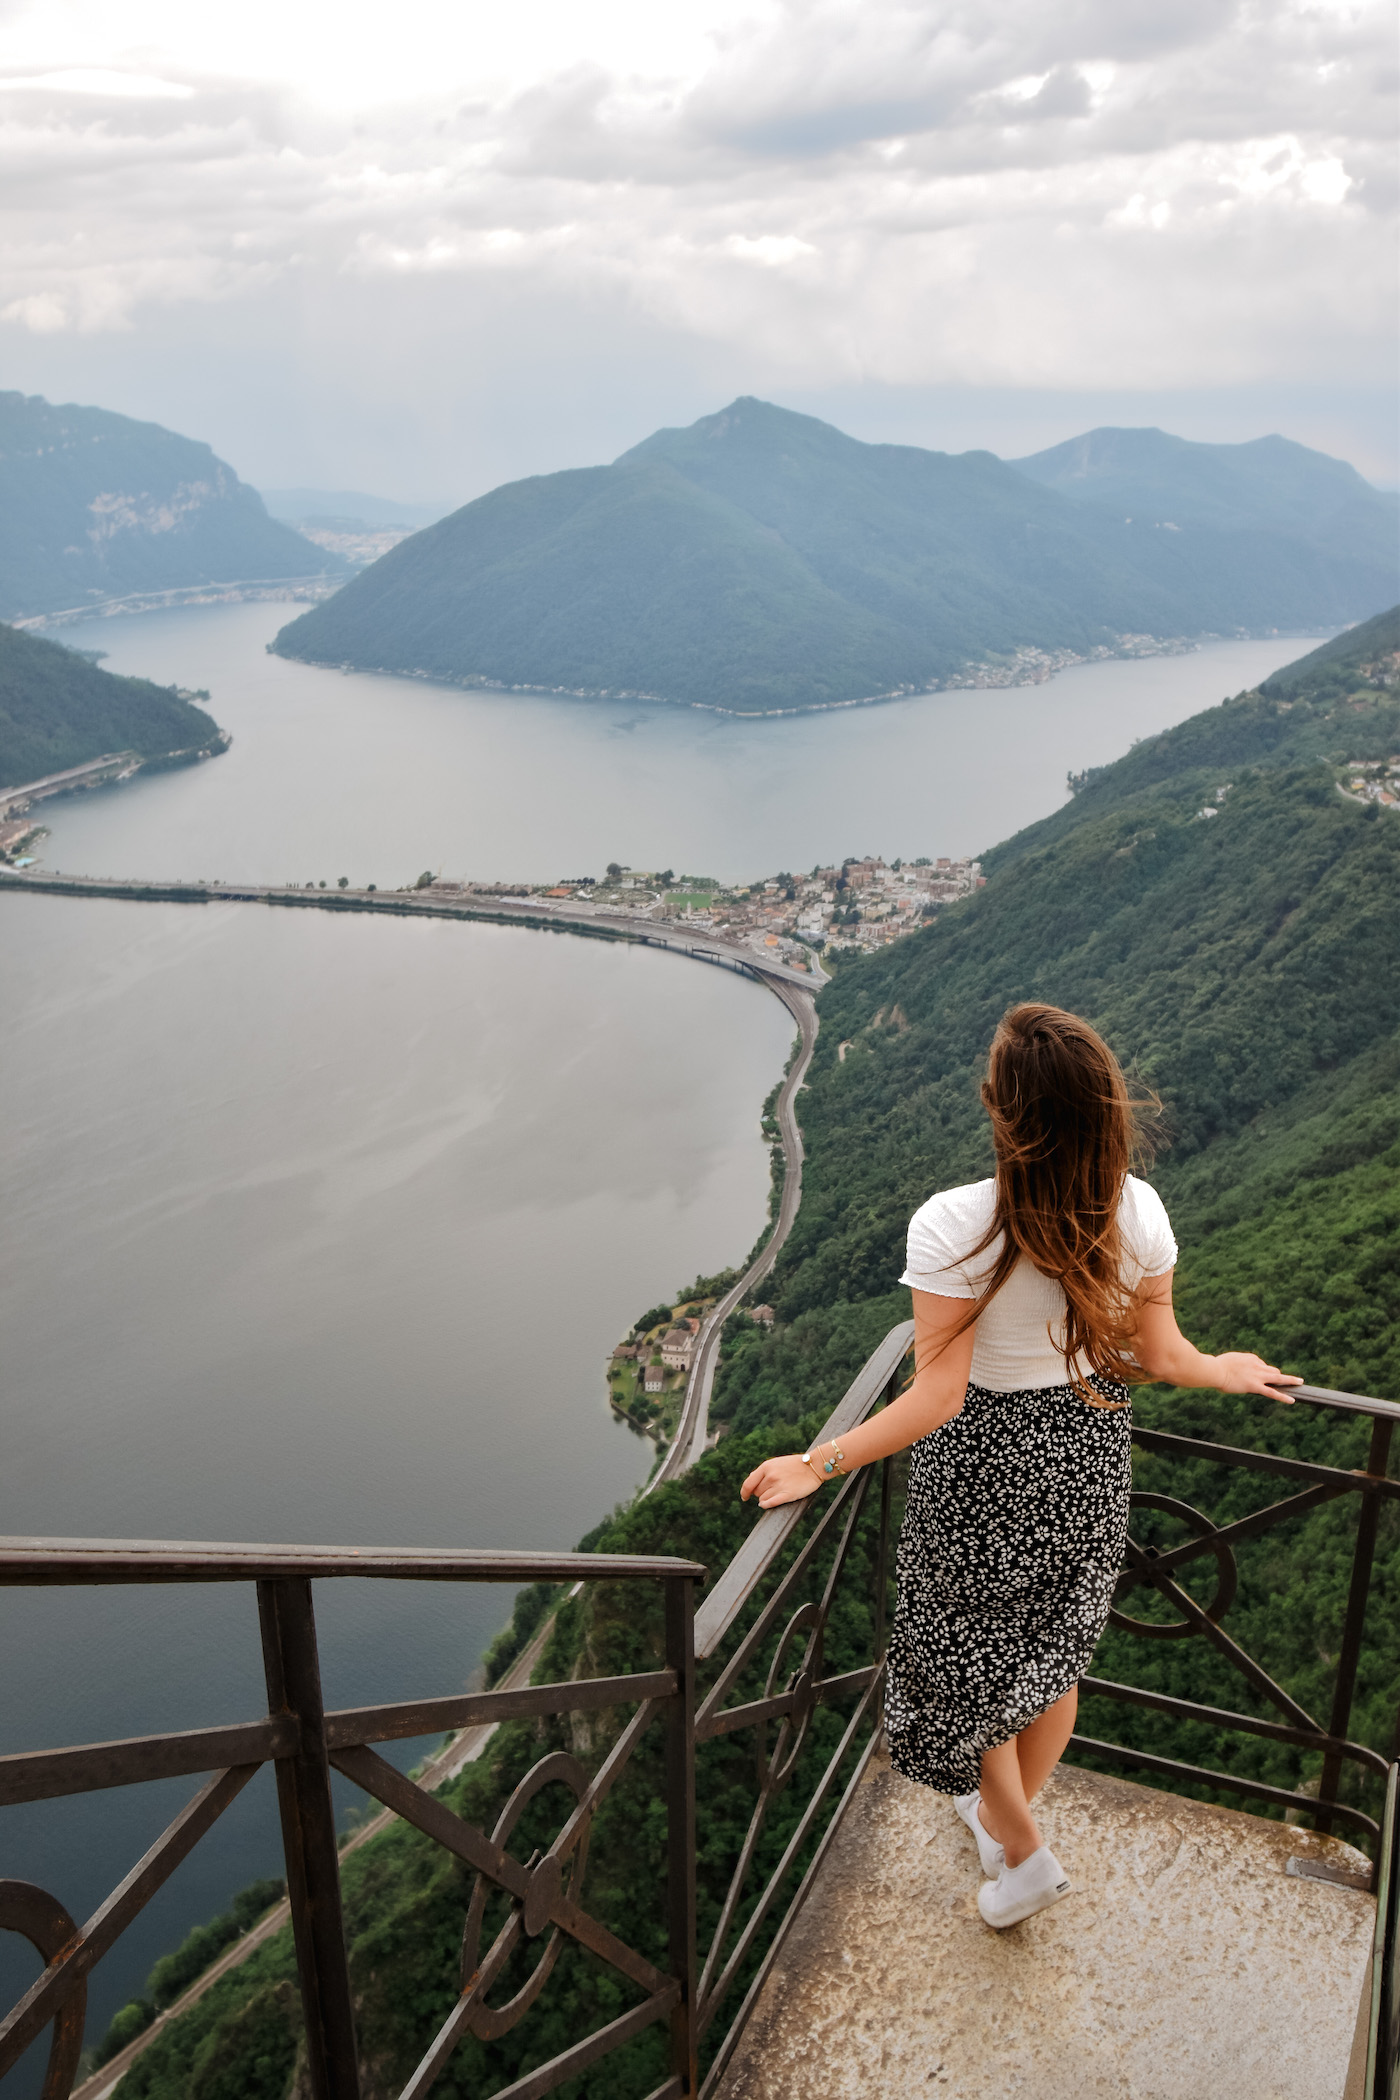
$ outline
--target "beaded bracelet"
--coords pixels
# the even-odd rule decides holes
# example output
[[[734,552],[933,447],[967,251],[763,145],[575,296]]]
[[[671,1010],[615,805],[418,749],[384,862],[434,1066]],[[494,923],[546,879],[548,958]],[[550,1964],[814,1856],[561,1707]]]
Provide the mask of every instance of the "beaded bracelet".
[[[819,1479],[829,1478],[834,1474],[842,1476],[847,1468],[845,1457],[839,1446],[833,1441],[830,1446],[831,1456],[817,1466],[813,1464],[814,1457],[821,1447],[814,1447],[802,1455],[802,1462],[818,1474]]]

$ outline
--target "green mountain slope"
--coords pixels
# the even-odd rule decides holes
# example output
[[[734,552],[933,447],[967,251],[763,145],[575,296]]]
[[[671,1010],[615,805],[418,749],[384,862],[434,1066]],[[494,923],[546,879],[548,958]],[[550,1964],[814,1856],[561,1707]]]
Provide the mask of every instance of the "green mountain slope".
[[[1376,747],[1390,716],[1375,705],[1378,696],[1392,695],[1400,656],[1400,608],[1393,608],[1333,639],[1306,657],[1272,675],[1257,692],[1239,695],[1139,744],[1114,764],[1071,776],[1074,802],[991,851],[986,863],[999,865],[1078,827],[1090,816],[1121,806],[1126,799],[1173,781],[1183,796],[1206,795],[1229,778],[1236,766],[1270,766],[1329,756],[1338,762],[1389,756]]]
[[[112,674],[54,643],[0,624],[0,787],[16,787],[111,753],[133,751],[150,760],[180,754],[194,757],[220,749],[224,735],[206,712],[170,690],[141,679]]]
[[[1393,614],[1332,644],[1312,673],[1282,672],[1293,701],[1246,694],[1133,751],[1056,816],[985,857],[988,886],[922,933],[845,967],[821,995],[822,1032],[801,1110],[807,1153],[799,1224],[764,1292],[778,1312],[771,1334],[737,1315],[727,1336],[714,1412],[730,1433],[684,1480],[615,1515],[584,1543],[611,1551],[686,1553],[721,1568],[753,1523],[736,1486],[757,1459],[808,1435],[909,1298],[898,1286],[907,1216],[931,1190],[988,1172],[991,1156],[976,1087],[992,1027],[1012,998],[1046,996],[1089,1014],[1163,1094],[1173,1141],[1156,1170],[1182,1246],[1178,1294],[1187,1328],[1206,1346],[1253,1345],[1319,1382],[1400,1398],[1400,813],[1340,792],[1334,760],[1400,760],[1400,680]],[[465,1883],[447,1857],[401,1826],[346,1862],[346,1895],[361,2041],[377,2092],[396,2091],[456,1996]],[[1241,1587],[1229,1626],[1299,1700],[1325,1714],[1345,1598],[1355,1504],[1332,1503],[1237,1551]],[[161,2036],[120,2087],[122,2100],[180,2100],[214,2093],[282,2100],[293,2080],[292,1951],[286,1933]],[[660,1784],[659,1753],[612,1797],[593,1827],[588,1907],[660,1958],[661,1821],[646,1792]],[[572,1951],[563,1955],[540,2012],[501,2042],[464,2044],[436,2088],[449,2097],[492,2092],[622,2009],[614,1982]],[[1150,1388],[1137,1410],[1170,1428],[1351,1467],[1364,1455],[1365,1425],[1298,1407]],[[1091,1701],[1087,1731],[1289,1787],[1310,1776],[1311,1761],[1285,1747]],[[629,1596],[599,1592],[562,1608],[540,1675],[548,1680],[652,1665],[658,1630]],[[699,1762],[701,1944],[752,1804],[752,1754],[737,1736],[702,1745]],[[1354,1734],[1389,1751],[1400,1662],[1400,1522],[1393,1507],[1384,1519]],[[1250,1711],[1254,1694],[1202,1642],[1141,1643],[1110,1629],[1095,1661],[1100,1673]],[[521,1774],[551,1747],[571,1747],[595,1768],[612,1737],[515,1723],[447,1794],[486,1826]],[[1279,1482],[1140,1459],[1139,1485],[1185,1496],[1224,1522],[1276,1497]],[[588,2075],[588,2100],[631,2100],[664,2078],[657,2037]],[[855,1666],[869,1637],[869,1568],[862,1566],[825,1649],[829,1670]],[[799,1779],[765,1826],[752,1886],[762,1882],[807,1795]],[[808,1756],[817,1769],[830,1752],[838,1716],[819,1710]]]
[[[1339,552],[1278,531],[1261,543],[1248,507],[1215,533],[1208,558],[1178,533],[1141,531],[982,452],[954,457],[909,447],[863,444],[820,422],[747,398],[685,430],[661,430],[611,465],[522,481],[495,491],[391,551],[333,598],[285,627],[274,646],[288,656],[479,683],[632,694],[753,711],[835,704],[899,690],[925,690],[1022,650],[1092,652],[1129,633],[1160,636],[1353,620],[1394,596],[1393,534],[1379,517],[1359,550]]]
[[[268,516],[263,501],[206,445],[115,413],[0,392],[0,618],[19,619],[131,594],[211,583],[283,579],[340,571],[345,565]]]
[[[1394,531],[1398,510],[1396,494],[1379,492],[1348,464],[1275,434],[1242,444],[1198,444],[1152,428],[1100,428],[1047,450],[1010,462],[1019,472],[1083,505],[1116,514],[1132,514],[1143,523],[1165,522],[1230,531],[1250,526],[1322,547],[1342,544],[1350,551],[1374,555],[1384,544],[1375,537],[1376,526]]]
[[[1155,429],[1099,429],[1013,464],[1025,475],[1082,507],[1123,525],[1123,553],[1143,573],[1185,592],[1208,594],[1237,608],[1234,617],[1245,626],[1267,623],[1265,607],[1295,588],[1317,609],[1320,624],[1353,620],[1393,597],[1399,508],[1394,494],[1377,491],[1347,464],[1276,435],[1237,445],[1195,444]]]

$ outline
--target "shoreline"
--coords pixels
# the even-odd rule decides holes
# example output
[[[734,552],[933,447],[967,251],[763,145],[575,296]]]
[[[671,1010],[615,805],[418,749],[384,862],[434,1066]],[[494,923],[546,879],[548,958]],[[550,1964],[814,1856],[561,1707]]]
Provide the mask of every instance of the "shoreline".
[[[791,1231],[800,1205],[804,1150],[794,1104],[804,1084],[816,1046],[819,1024],[814,993],[781,988],[775,983],[770,987],[794,1015],[800,1032],[795,1056],[790,1058],[775,1104],[784,1169],[776,1215],[756,1254],[703,1320],[688,1378],[676,1432],[642,1492],[649,1495],[660,1483],[680,1477],[710,1448],[708,1412],[718,1366],[724,1324],[751,1289],[770,1272]]]
[[[6,623],[21,631],[42,633],[45,628],[72,625],[85,620],[133,615],[191,606],[253,602],[317,603],[334,594],[349,578],[321,571],[295,577],[217,581],[132,593],[94,601],[82,606],[56,609],[9,619]]]
[[[1223,634],[1209,630],[1190,637],[1119,636],[1121,647],[1098,646],[1086,653],[1028,647],[1014,652],[1008,669],[993,663],[968,662],[961,672],[921,685],[903,686],[874,694],[781,707],[742,709],[711,701],[687,700],[635,689],[548,686],[474,676],[454,677],[427,669],[375,666],[298,656],[275,649],[275,640],[265,645],[267,652],[301,665],[357,676],[410,679],[454,691],[693,709],[743,721],[769,720],[885,705],[902,700],[929,698],[948,692],[1022,689],[1049,683],[1062,671],[1102,662],[1131,662],[1193,654],[1212,645],[1240,641],[1292,638],[1290,633],[1272,628]],[[1310,638],[1312,629],[1298,628],[1295,638]]]
[[[517,905],[504,898],[445,897],[421,891],[304,890],[286,886],[174,880],[152,881],[40,873],[0,866],[0,893],[24,892],[133,901],[202,904],[222,902],[260,903],[275,908],[298,908],[468,920],[569,933],[660,948],[746,975],[773,988],[783,984],[810,993],[828,980],[824,971],[806,972],[712,934],[667,932],[667,922],[536,899]]]

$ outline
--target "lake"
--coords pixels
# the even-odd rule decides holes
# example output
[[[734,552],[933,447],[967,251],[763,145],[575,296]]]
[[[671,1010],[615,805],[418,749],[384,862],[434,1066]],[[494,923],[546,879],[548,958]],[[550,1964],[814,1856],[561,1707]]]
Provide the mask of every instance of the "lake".
[[[751,723],[693,708],[462,691],[414,680],[322,670],[267,655],[265,646],[294,607],[253,603],[90,622],[60,630],[69,645],[106,650],[107,668],[210,691],[213,715],[235,738],[230,752],[191,773],[152,776],[112,791],[53,805],[47,862],[75,873],[301,881],[404,884],[426,867],[482,879],[541,880],[603,871],[608,861],[740,880],[864,853],[906,857],[973,854],[1051,811],[1064,797],[1066,772],[1106,762],[1147,736],[1250,684],[1315,645],[1310,640],[1225,642],[1184,656],[1079,666],[1038,687],[949,694]]]
[[[0,895],[7,987],[4,1107],[8,1149],[0,1285],[6,1392],[0,1528],[5,1533],[567,1548],[646,1477],[653,1450],[609,1414],[602,1367],[640,1312],[743,1254],[765,1227],[769,1177],[757,1116],[794,1036],[790,1015],[755,982],[645,950],[480,925],[139,905]],[[240,1588],[5,1592],[0,1603],[0,1751],[208,1724],[265,1709],[252,1590]],[[327,1701],[342,1705],[457,1691],[509,1609],[509,1591],[367,1582],[317,1590]],[[81,1919],[119,1880],[191,1789],[177,1782],[0,1813],[0,1871],[51,1887]],[[264,1774],[188,1861],[94,1977],[91,2033],[139,1988],[152,1960],[253,1877],[280,1870],[273,1794]],[[28,1973],[10,1942],[5,1975]]]
[[[0,1530],[21,1533],[454,1545],[568,1546],[644,1479],[652,1452],[608,1415],[601,1367],[611,1345],[647,1306],[746,1253],[766,1221],[767,1165],[757,1117],[793,1037],[790,1016],[757,984],[650,951],[482,925],[4,896],[6,1201],[0,1221],[0,1331],[7,1374]],[[46,863],[92,873],[403,882],[424,867],[527,879],[599,871],[608,858],[737,878],[857,852],[974,852],[1058,805],[1067,769],[1096,763],[1304,652],[1308,641],[1230,643],[1183,657],[1079,668],[1038,689],[956,694],[758,724],[687,710],[475,693],[309,669],[265,654],[287,607],[254,603],[89,623],[62,638],[108,651],[108,667],[208,689],[233,749],[209,765],[50,805]],[[258,1713],[263,1699],[252,1596],[243,1588],[7,1593],[0,1602],[0,1751],[210,1723]],[[318,1593],[327,1701],[342,1705],[459,1689],[507,1609],[504,1595],[431,1585],[345,1584]],[[81,1918],[116,1883],[191,1789],[178,1782],[0,1813],[4,1873],[47,1885]],[[88,2036],[140,1987],[153,1958],[279,1859],[271,1785],[263,1773],[95,1973]],[[9,1944],[5,1979],[35,1973]],[[33,2061],[5,2089],[38,2091]]]

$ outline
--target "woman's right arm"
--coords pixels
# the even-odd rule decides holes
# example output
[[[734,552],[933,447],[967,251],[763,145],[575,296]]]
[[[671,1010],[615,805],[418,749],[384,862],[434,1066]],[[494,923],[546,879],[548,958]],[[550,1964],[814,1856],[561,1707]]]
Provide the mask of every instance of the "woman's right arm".
[[[1269,1364],[1251,1352],[1237,1351],[1206,1355],[1181,1334],[1172,1305],[1173,1270],[1147,1280],[1139,1297],[1137,1326],[1133,1349],[1138,1363],[1149,1379],[1183,1387],[1204,1387],[1230,1392],[1255,1393],[1291,1405],[1291,1395],[1284,1389],[1304,1381]]]
[[[950,1420],[961,1409],[968,1386],[976,1325],[956,1331],[970,1309],[967,1298],[948,1298],[913,1289],[915,1376],[906,1390],[889,1405],[839,1439],[843,1473],[901,1451]],[[810,1494],[821,1484],[821,1474],[805,1464],[801,1455],[792,1455],[766,1460],[747,1477],[740,1488],[742,1500],[755,1495],[765,1510]],[[834,1447],[827,1443],[818,1448],[828,1456]]]

